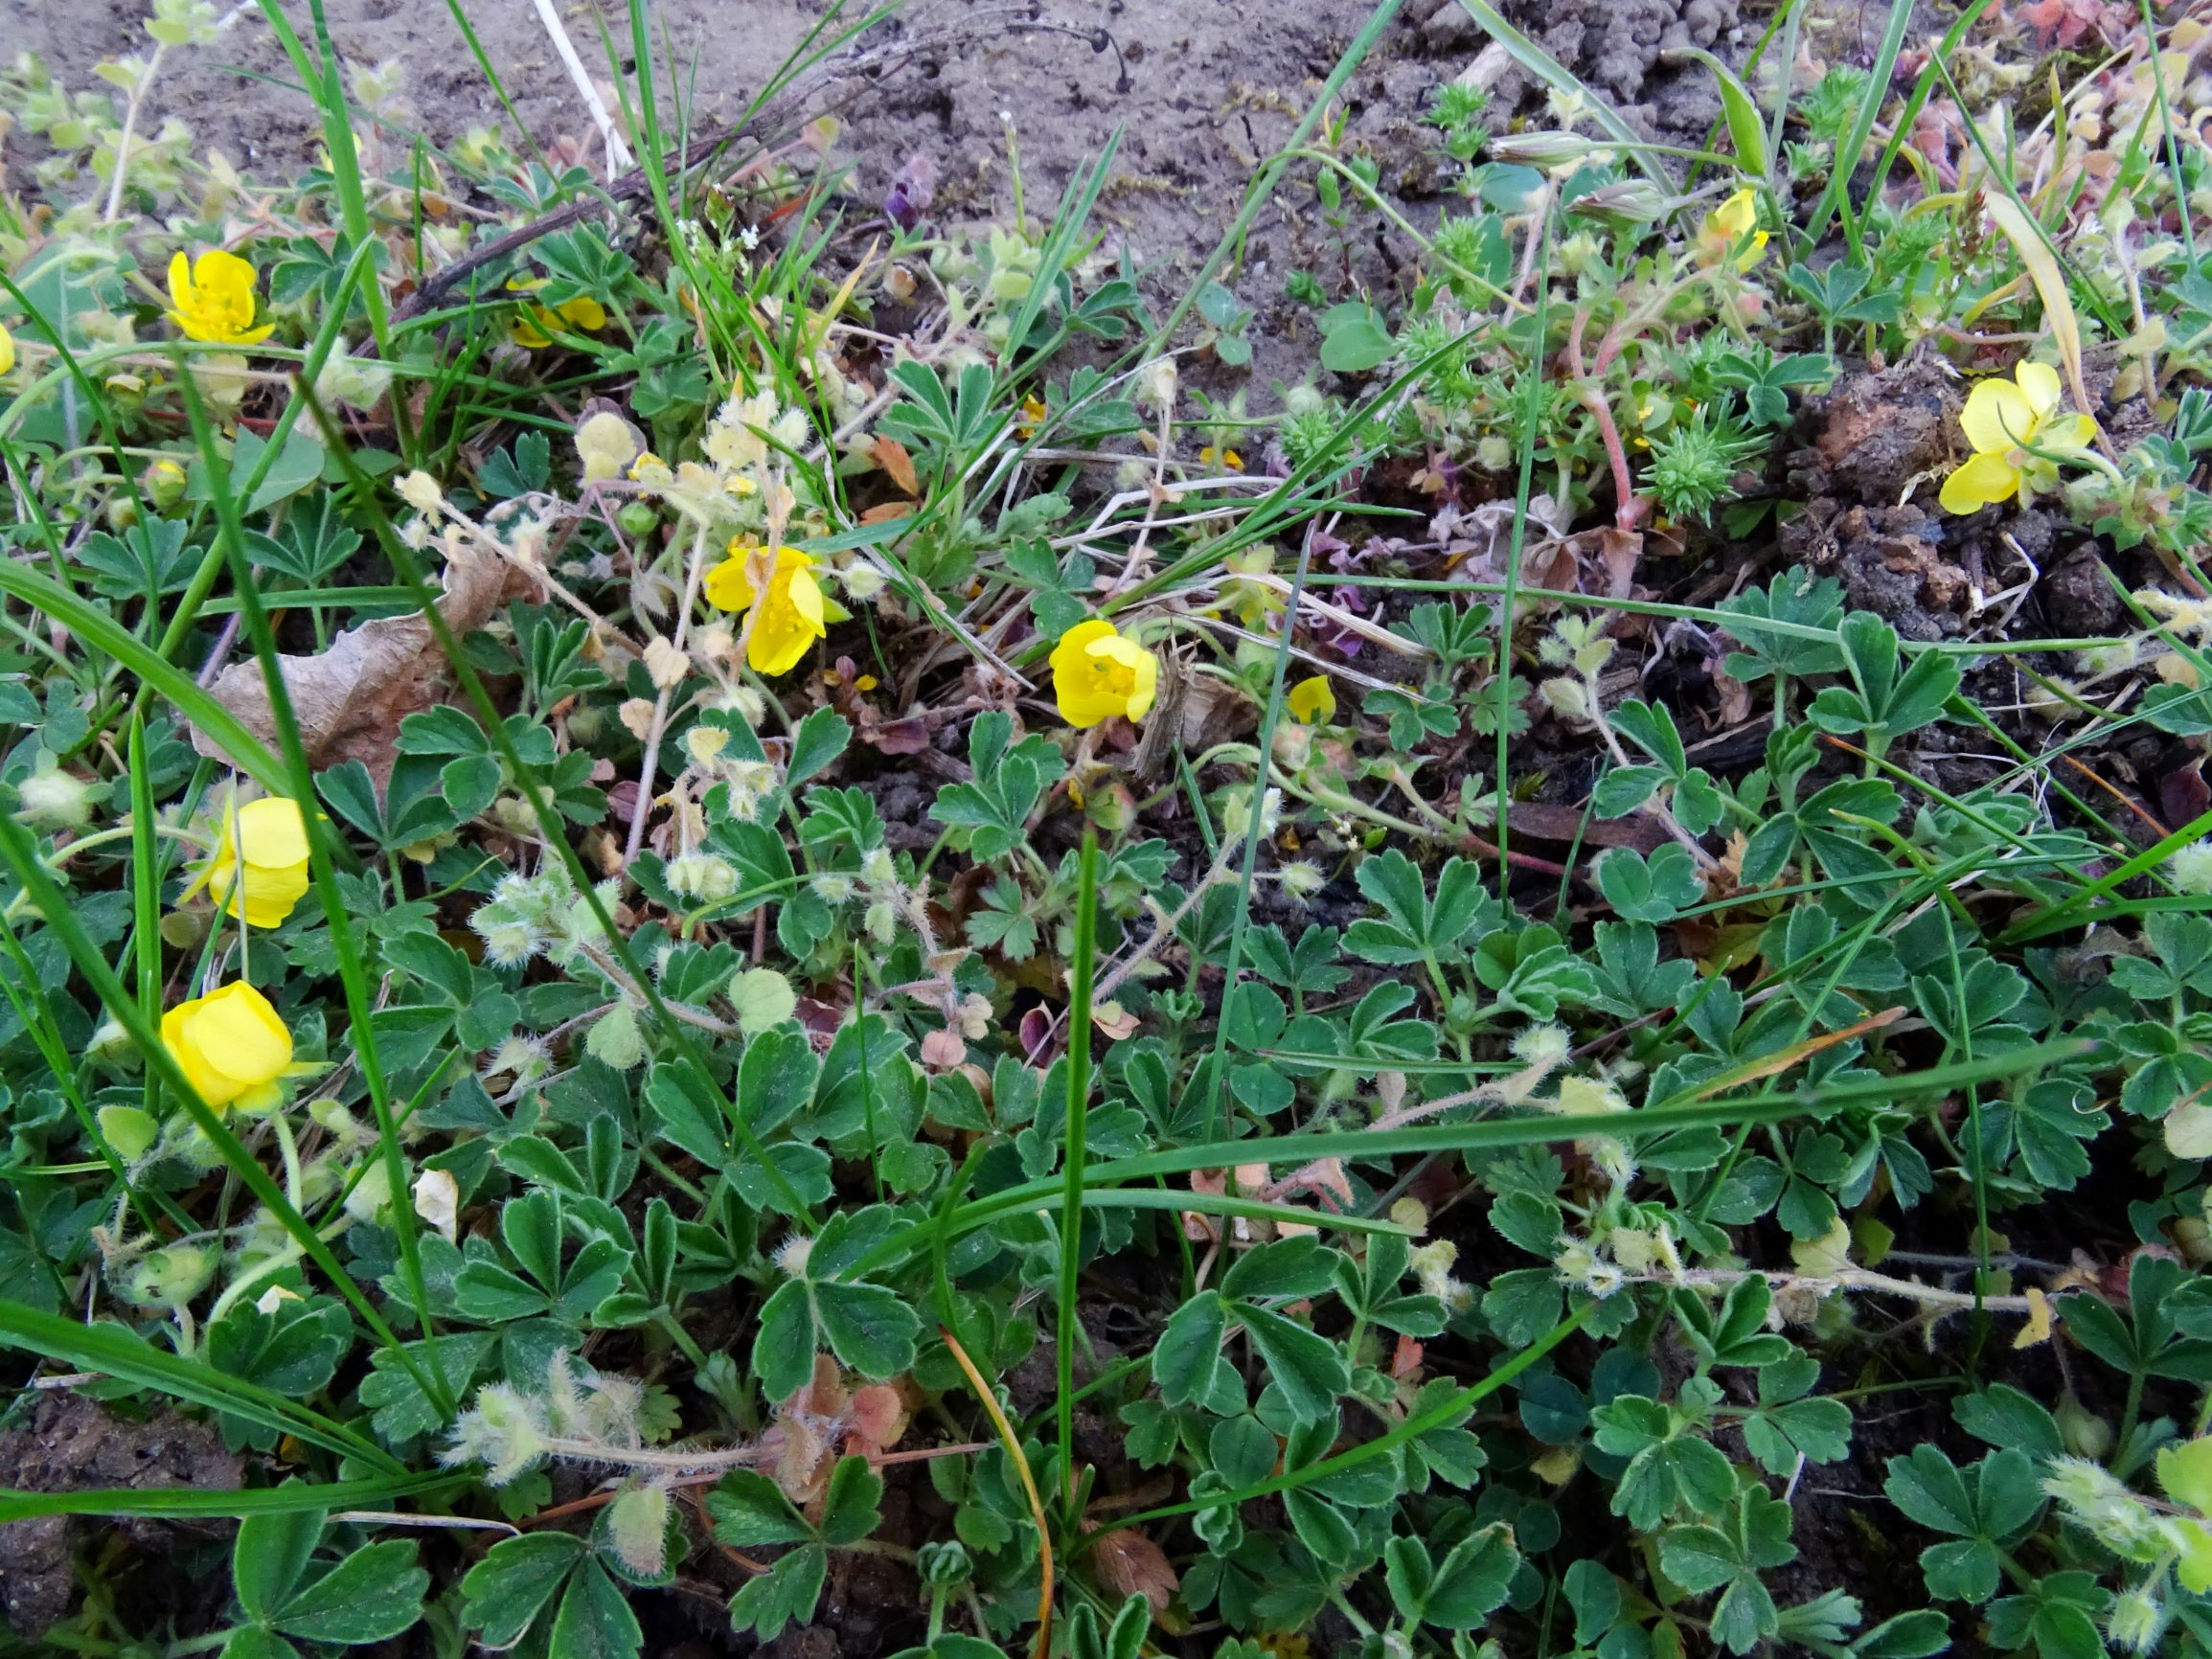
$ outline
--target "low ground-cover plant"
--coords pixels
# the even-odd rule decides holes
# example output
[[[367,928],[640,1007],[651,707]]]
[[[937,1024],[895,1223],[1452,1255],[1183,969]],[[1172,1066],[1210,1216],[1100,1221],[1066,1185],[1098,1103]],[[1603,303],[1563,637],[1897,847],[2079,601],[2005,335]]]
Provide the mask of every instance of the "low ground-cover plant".
[[[914,168],[863,228],[826,129],[756,127],[693,165],[648,74],[618,101],[642,173],[608,183],[475,133],[447,152],[388,144],[388,87],[264,9],[325,115],[331,167],[263,207],[149,112],[163,56],[206,45],[215,18],[165,0],[112,102],[20,65],[7,94],[44,149],[37,198],[8,201],[0,454],[18,506],[4,593],[0,1302],[20,1477],[0,1520],[59,1541],[48,1582],[0,1549],[20,1641],[82,1653],[310,1653],[393,1642],[595,1656],[797,1630],[902,1654],[1692,1653],[2193,1652],[2212,1643],[2211,1220],[2212,814],[2204,791],[2202,160],[2191,20],[2145,22],[2031,131],[1958,90],[2011,61],[1977,7],[1907,62],[1901,7],[1875,61],[1783,80],[1699,54],[1725,117],[1703,148],[1652,146],[1485,5],[1469,8],[1548,101],[1549,125],[1512,132],[1466,83],[1432,107],[1450,206],[1416,224],[1348,133],[1337,97],[1391,13],[1380,11],[1189,290],[1171,297],[1096,228],[1111,153],[1078,174],[1050,216],[941,225]],[[1242,377],[1264,307],[1238,242],[1283,180],[1313,190],[1332,256],[1286,284],[1313,313],[1315,367],[1266,412]],[[31,1455],[76,1414],[200,1458],[189,1483]],[[2093,567],[2100,627],[2049,632],[2040,584],[2062,559]],[[1403,239],[1416,278],[1393,306],[1351,263],[1371,229]],[[1801,8],[1785,6],[1756,57],[1795,64]],[[137,1595],[130,1576],[164,1552],[189,1595]],[[1915,416],[1889,473],[1863,452]]]

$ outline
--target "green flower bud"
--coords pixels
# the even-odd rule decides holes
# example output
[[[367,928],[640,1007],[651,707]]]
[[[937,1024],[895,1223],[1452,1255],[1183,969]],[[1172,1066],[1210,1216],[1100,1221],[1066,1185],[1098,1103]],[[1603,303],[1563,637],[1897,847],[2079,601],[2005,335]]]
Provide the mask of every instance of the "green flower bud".
[[[667,1536],[671,1506],[667,1491],[657,1488],[644,1488],[622,1492],[607,1508],[605,1533],[619,1560],[640,1579],[655,1579],[666,1571]]]
[[[367,1164],[354,1187],[344,1202],[345,1212],[358,1222],[375,1222],[391,1205],[391,1186],[388,1166],[381,1158]]]
[[[23,779],[17,785],[18,820],[34,829],[46,831],[79,829],[90,822],[93,805],[103,789],[50,764]]]
[[[643,1061],[645,1049],[635,1011],[627,1005],[618,1005],[593,1024],[585,1037],[586,1053],[618,1071],[630,1070]]]
[[[165,458],[152,462],[140,476],[140,489],[143,496],[158,511],[166,513],[180,505],[184,498],[188,480],[186,469],[178,461]]]
[[[178,1245],[152,1251],[131,1265],[117,1287],[125,1299],[145,1309],[175,1311],[187,1306],[211,1282],[217,1265],[217,1253],[205,1247]]]
[[[110,1072],[136,1071],[141,1063],[141,1057],[135,1042],[122,1025],[111,1017],[103,1020],[87,1044],[87,1056],[96,1064]]]
[[[99,1127],[107,1144],[125,1164],[134,1164],[147,1155],[159,1141],[159,1125],[149,1114],[138,1107],[111,1104],[101,1108],[98,1114]]]
[[[616,515],[617,523],[624,533],[633,538],[642,538],[651,534],[660,524],[660,514],[652,505],[641,500],[632,500],[624,504]]]
[[[2074,1456],[2102,1462],[2111,1450],[2114,1439],[2112,1428],[2105,1419],[2088,1411],[2073,1394],[2068,1391],[2059,1402],[2054,1416],[2066,1450]]]

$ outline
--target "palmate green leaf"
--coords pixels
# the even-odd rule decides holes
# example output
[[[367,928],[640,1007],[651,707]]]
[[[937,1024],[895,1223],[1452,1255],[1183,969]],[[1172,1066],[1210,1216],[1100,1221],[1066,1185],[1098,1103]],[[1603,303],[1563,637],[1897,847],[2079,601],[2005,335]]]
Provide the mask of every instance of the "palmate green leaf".
[[[2067,1333],[2097,1357],[2120,1372],[2195,1381],[2212,1381],[2212,1286],[2173,1260],[2142,1253],[2131,1263],[2128,1312],[2124,1315],[2093,1294],[2076,1291],[2058,1300]]]
[[[2099,1625],[2112,1599],[2089,1572],[2068,1569],[2034,1579],[2025,1594],[2004,1597],[1990,1606],[1988,1629],[1992,1641],[2007,1650],[2032,1647],[2041,1659],[2105,1659],[2108,1650]]]
[[[1683,1333],[1692,1349],[1705,1365],[1761,1367],[1788,1358],[1795,1352],[1788,1338],[1765,1329],[1772,1298],[1767,1281],[1754,1274],[1736,1281],[1718,1307],[1690,1289],[1677,1292],[1675,1300]]]
[[[1341,1348],[1309,1328],[1268,1309],[1239,1303],[1235,1311],[1265,1366],[1269,1382],[1281,1390],[1287,1404],[1302,1422],[1317,1421],[1333,1409],[1337,1397],[1350,1389],[1351,1377]]]
[[[1734,1470],[1723,1454],[1695,1433],[1676,1413],[1648,1398],[1627,1394],[1593,1412],[1596,1443],[1601,1450],[1629,1457],[1611,1498],[1612,1512],[1624,1515],[1640,1531],[1653,1531],[1669,1515],[1712,1515],[1726,1508],[1736,1489]]]
[[[561,1596],[548,1640],[548,1659],[635,1659],[643,1645],[643,1633],[627,1596],[597,1558],[585,1558],[573,1572]]]
[[[1446,1629],[1468,1630],[1478,1627],[1489,1613],[1502,1603],[1520,1560],[1509,1529],[1501,1524],[1487,1527],[1460,1540],[1440,1561],[1433,1561],[1425,1544],[1416,1536],[1392,1537],[1384,1552],[1385,1581],[1394,1604],[1406,1620]]]
[[[430,1577],[418,1563],[417,1546],[409,1540],[392,1538],[357,1549],[329,1572],[292,1594],[267,1621],[286,1635],[306,1642],[360,1645],[387,1640],[410,1628],[420,1618]]]
[[[320,1539],[327,1517],[322,1511],[305,1510],[272,1515],[250,1517],[239,1526],[233,1556],[234,1589],[248,1619],[268,1625],[289,1597]]]
[[[1203,1291],[1185,1302],[1169,1318],[1152,1353],[1152,1370],[1165,1404],[1171,1407],[1195,1405],[1211,1393],[1216,1368],[1222,1362],[1221,1350],[1227,1328],[1227,1307],[1217,1291]]]
[[[465,1620],[485,1647],[496,1651],[517,1644],[587,1550],[577,1536],[556,1531],[541,1531],[500,1540],[463,1579],[461,1588],[466,1601]]]
[[[1930,1595],[1973,1602],[1985,1602],[1999,1587],[1999,1547],[2035,1523],[2046,1502],[2029,1457],[2015,1446],[1998,1449],[1962,1472],[1939,1447],[1923,1443],[1907,1456],[1889,1459],[1885,1493],[1908,1519],[1949,1537],[1923,1552],[1922,1562]]]
[[[752,1632],[762,1643],[771,1642],[789,1625],[810,1623],[826,1579],[828,1554],[820,1543],[808,1543],[778,1558],[765,1573],[755,1576],[742,1585],[731,1602],[731,1623],[737,1633]]]
[[[1839,1462],[1848,1452],[1852,1424],[1850,1409],[1838,1399],[1806,1397],[1818,1379],[1819,1364],[1809,1355],[1794,1352],[1778,1362],[1767,1365],[1758,1375],[1758,1406],[1745,1415],[1742,1425],[1747,1449],[1767,1471],[1786,1478],[1795,1471],[1798,1459],[1820,1464]]]
[[[1646,856],[1628,847],[1609,848],[1596,863],[1597,883],[1616,915],[1627,922],[1669,923],[1704,898],[1704,884],[1686,848],[1671,841]]]
[[[1455,954],[1482,913],[1489,898],[1482,885],[1479,869],[1470,861],[1454,856],[1439,871],[1433,901],[1418,866],[1397,849],[1361,860],[1355,875],[1362,894],[1385,912],[1384,919],[1355,921],[1345,933],[1345,948],[1366,960],[1387,965],[1405,965]]]
[[[1714,1638],[1731,1652],[1744,1653],[1779,1628],[1779,1614],[1760,1575],[1793,1559],[1798,1552],[1790,1540],[1790,1507],[1755,1485],[1746,1488],[1722,1523],[1671,1528],[1661,1538],[1661,1557],[1668,1576],[1695,1595],[1722,1591],[1711,1616]]]

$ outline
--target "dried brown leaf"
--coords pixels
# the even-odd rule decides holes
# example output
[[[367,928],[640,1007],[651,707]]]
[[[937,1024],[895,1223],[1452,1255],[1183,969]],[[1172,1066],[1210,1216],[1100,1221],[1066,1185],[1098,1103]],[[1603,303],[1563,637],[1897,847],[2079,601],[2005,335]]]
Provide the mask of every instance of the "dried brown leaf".
[[[280,655],[277,660],[309,763],[319,769],[353,760],[360,760],[381,785],[395,761],[394,740],[401,719],[442,703],[450,685],[447,665],[425,615],[375,619],[339,634],[327,650],[313,655]],[[529,577],[490,552],[463,543],[450,548],[440,611],[456,636],[481,625],[500,604],[530,590]],[[274,747],[278,741],[262,666],[257,661],[234,664],[210,686],[210,694],[258,738]],[[193,727],[193,745],[204,757],[237,763],[209,734]]]

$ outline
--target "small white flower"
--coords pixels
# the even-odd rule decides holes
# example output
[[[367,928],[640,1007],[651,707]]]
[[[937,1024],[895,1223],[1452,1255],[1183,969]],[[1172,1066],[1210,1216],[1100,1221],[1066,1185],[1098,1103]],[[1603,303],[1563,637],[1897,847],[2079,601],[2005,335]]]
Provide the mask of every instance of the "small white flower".
[[[413,1185],[414,1206],[417,1215],[440,1233],[449,1244],[456,1241],[459,1192],[456,1179],[450,1171],[440,1170],[424,1170]]]
[[[2166,861],[2168,875],[2174,886],[2182,893],[2197,895],[2212,894],[2212,840],[2200,840],[2174,852]]]
[[[403,476],[397,485],[398,491],[407,504],[423,514],[436,514],[445,504],[441,486],[427,473],[417,468]]]

